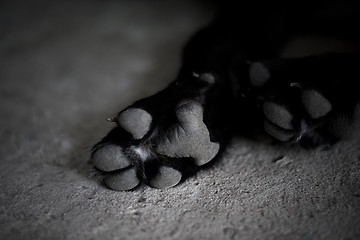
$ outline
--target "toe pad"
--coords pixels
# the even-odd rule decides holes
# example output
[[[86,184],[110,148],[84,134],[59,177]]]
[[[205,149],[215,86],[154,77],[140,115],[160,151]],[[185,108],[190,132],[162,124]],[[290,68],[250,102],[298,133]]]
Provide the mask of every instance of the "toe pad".
[[[331,103],[321,94],[315,90],[304,90],[301,97],[304,106],[306,110],[312,118],[316,119],[324,116],[329,112],[331,111],[332,107]]]
[[[173,187],[179,183],[182,177],[182,176],[181,172],[177,170],[170,167],[165,166],[161,166],[158,171],[158,172],[149,182],[150,186],[160,189]]]
[[[125,155],[124,155],[121,147],[113,144],[109,144],[102,147],[96,151],[93,155],[91,159],[95,167],[103,171],[112,171],[124,168],[129,166],[130,162]]]
[[[290,140],[294,135],[294,133],[290,131],[283,130],[273,125],[269,122],[266,119],[264,122],[264,128],[268,134],[272,136],[280,141],[281,141],[285,142]]]
[[[118,121],[121,127],[122,127],[127,131],[132,134],[133,138],[135,139],[139,139],[143,138],[148,131],[149,131],[152,120],[152,118],[150,114],[146,111],[142,109],[136,108],[131,108],[127,110],[126,110],[119,115],[119,117]]]
[[[136,175],[136,172],[134,168],[129,168],[131,169],[126,169],[120,172],[114,173],[107,177],[106,177],[104,181],[105,185],[111,189],[121,191],[126,190],[130,190],[136,187],[139,183],[140,182]]]
[[[264,85],[268,80],[270,77],[270,73],[268,69],[261,63],[259,62],[255,62],[250,66],[249,73],[250,80],[251,84],[255,87],[260,87]]]
[[[271,122],[277,125],[282,128],[290,130],[294,129],[293,128],[292,124],[293,116],[284,106],[271,102],[265,102],[263,106],[263,111],[267,119]]]

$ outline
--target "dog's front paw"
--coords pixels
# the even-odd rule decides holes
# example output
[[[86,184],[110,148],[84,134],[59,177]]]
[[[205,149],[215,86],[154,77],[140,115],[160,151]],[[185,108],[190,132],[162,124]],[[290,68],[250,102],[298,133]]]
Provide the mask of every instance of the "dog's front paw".
[[[118,125],[101,141],[93,147],[91,158],[93,164],[104,176],[104,182],[107,187],[116,190],[129,190],[134,188],[142,181],[154,188],[166,188],[175,186],[182,180],[189,168],[197,168],[213,160],[220,151],[220,144],[212,134],[204,120],[204,98],[206,98],[206,92],[211,86],[212,82],[205,82],[205,84],[192,94],[182,91],[182,87],[178,88],[176,84],[154,96],[143,99],[130,106],[109,120],[114,122]]]

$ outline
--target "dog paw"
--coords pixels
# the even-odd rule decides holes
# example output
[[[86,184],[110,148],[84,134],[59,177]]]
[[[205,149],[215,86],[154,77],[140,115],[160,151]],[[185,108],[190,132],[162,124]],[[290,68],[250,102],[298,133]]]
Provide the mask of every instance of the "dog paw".
[[[195,168],[205,165],[215,158],[220,150],[220,143],[213,139],[212,135],[204,120],[204,107],[199,98],[193,97],[188,98],[174,97],[166,92],[137,102],[109,120],[114,122],[118,125],[101,141],[92,148],[91,161],[96,169],[104,175],[104,184],[114,190],[129,190],[134,188],[142,182],[154,188],[168,188],[177,185],[184,177],[186,171],[190,166]],[[209,79],[208,75],[204,75],[203,79]],[[213,83],[209,80],[208,85]]]
[[[357,76],[356,69],[352,65],[356,62],[351,59],[346,60],[330,55],[326,55],[319,57],[311,57],[295,59],[278,59],[251,63],[249,70],[249,76],[251,87],[260,103],[259,106],[263,114],[264,120],[264,128],[267,133],[276,139],[283,142],[298,142],[305,147],[310,148],[330,145],[338,140],[340,136],[344,136],[348,126],[351,121],[358,98],[356,98],[351,86],[354,86],[353,78]]]

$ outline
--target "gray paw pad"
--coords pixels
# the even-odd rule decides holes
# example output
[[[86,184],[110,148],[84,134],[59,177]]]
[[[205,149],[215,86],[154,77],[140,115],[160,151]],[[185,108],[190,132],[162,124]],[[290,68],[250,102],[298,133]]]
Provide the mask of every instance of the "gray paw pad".
[[[142,109],[136,108],[131,108],[121,113],[118,119],[120,126],[130,133],[131,133],[134,139],[139,139],[143,138],[145,134],[149,131],[152,120],[152,118],[150,114],[146,111]]]
[[[134,168],[129,168],[131,169],[126,169],[121,172],[117,173],[115,173],[107,177],[104,181],[105,185],[111,189],[120,191],[125,190],[129,190],[135,188],[139,183],[140,182],[136,175],[136,172]]]
[[[129,166],[130,162],[125,155],[124,155],[121,147],[113,144],[109,144],[104,146],[99,149],[93,154],[92,159],[91,159],[95,167],[103,171],[112,171],[124,168]]]
[[[209,84],[214,84],[215,82],[215,77],[210,73],[204,73],[200,75],[199,79],[203,81],[208,83]]]
[[[191,157],[195,159],[195,164],[199,166],[207,163],[213,159],[218,152],[220,147],[218,143],[214,143],[210,141],[210,135],[208,130],[203,121],[203,108],[198,102],[192,101],[186,101],[179,104],[176,114],[179,124],[176,124],[167,130],[164,137],[160,140],[157,149],[158,153],[171,157]]]
[[[268,134],[269,134],[275,138],[281,141],[285,142],[290,140],[294,135],[294,133],[289,131],[282,130],[277,128],[267,121],[265,119],[264,124],[264,128]]]
[[[268,69],[263,64],[259,62],[254,62],[256,63],[252,63],[249,70],[249,75],[251,84],[255,87],[260,87],[264,85],[268,80],[270,77],[270,73]]]
[[[304,106],[306,110],[312,118],[316,119],[324,116],[329,112],[331,111],[332,107],[331,103],[321,94],[315,90],[304,90],[301,97]]]
[[[182,177],[182,175],[179,171],[172,168],[171,167],[161,166],[159,169],[158,173],[149,181],[150,186],[160,189],[173,187],[179,183]]]
[[[271,122],[277,125],[282,128],[289,130],[292,130],[293,128],[292,124],[293,116],[284,106],[271,102],[265,102],[263,106],[263,111],[267,119]]]

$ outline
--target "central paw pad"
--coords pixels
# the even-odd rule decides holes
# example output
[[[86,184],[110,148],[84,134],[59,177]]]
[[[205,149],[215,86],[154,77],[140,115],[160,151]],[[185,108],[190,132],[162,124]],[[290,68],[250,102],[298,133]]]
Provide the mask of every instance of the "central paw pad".
[[[181,157],[191,157],[195,160],[195,164],[199,166],[206,164],[215,157],[219,150],[219,144],[210,141],[210,134],[206,126],[203,121],[203,107],[198,103],[193,101],[181,102],[176,111],[176,116],[179,122],[167,130],[165,134],[157,146],[157,152],[163,155],[176,158]]]

